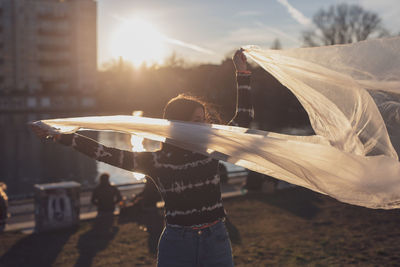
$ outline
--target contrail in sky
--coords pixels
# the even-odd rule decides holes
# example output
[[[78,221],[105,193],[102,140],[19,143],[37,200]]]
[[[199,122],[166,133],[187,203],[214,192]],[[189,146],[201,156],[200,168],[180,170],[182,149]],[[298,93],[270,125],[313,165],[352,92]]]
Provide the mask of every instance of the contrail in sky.
[[[313,24],[312,21],[303,14],[297,9],[292,6],[287,0],[277,0],[279,3],[286,7],[291,16],[297,21],[301,24],[305,26],[310,26]]]
[[[184,47],[194,50],[198,52],[204,53],[207,54],[215,54],[213,51],[203,48],[193,44],[188,43],[175,39],[170,38],[165,36],[165,41],[169,43]]]
[[[183,47],[188,48],[201,53],[210,54],[215,54],[215,52],[201,47],[194,44],[189,43],[166,36],[162,34],[161,34],[163,38],[162,38],[165,42]],[[116,15],[112,15],[113,18],[121,22],[129,22],[129,20],[122,17]]]

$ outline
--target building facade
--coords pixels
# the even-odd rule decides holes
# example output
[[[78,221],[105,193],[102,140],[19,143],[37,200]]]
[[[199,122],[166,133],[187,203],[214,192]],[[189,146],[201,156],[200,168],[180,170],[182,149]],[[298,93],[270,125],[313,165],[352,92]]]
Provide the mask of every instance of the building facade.
[[[69,149],[44,142],[35,136],[27,125],[28,122],[49,118],[67,117],[91,115],[96,105],[94,94],[97,70],[96,21],[97,3],[93,0],[0,0],[0,129],[0,146],[3,152],[0,158],[0,181],[6,182],[10,195],[24,195],[32,192],[33,184],[73,180],[85,184],[93,183],[97,170],[96,162]]]
[[[97,3],[92,0],[0,0],[0,94],[15,94],[19,95],[34,94],[55,94],[59,93],[78,94],[90,94],[96,87],[97,55],[97,44],[96,23]]]

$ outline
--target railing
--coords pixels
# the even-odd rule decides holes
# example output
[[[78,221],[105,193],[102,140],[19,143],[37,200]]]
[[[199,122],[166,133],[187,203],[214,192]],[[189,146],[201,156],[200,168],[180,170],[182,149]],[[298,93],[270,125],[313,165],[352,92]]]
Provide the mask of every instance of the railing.
[[[55,52],[66,51],[70,51],[71,47],[69,45],[63,44],[38,44],[37,46],[39,51],[50,51]]]
[[[19,223],[32,221],[32,216],[34,213],[34,193],[23,195],[9,197],[9,212],[11,213],[11,217],[8,220],[9,224]],[[86,187],[81,189],[80,202],[81,214],[89,213],[94,211],[93,206],[90,201],[91,194],[89,193],[93,191],[94,187]],[[124,195],[140,192],[141,188],[143,188],[145,184],[142,181],[137,183],[131,183],[121,184],[117,185],[117,186]],[[247,170],[241,171],[234,171],[228,173],[228,184],[234,184],[243,183],[244,178],[247,176]],[[238,195],[236,191],[234,192],[225,192],[225,197],[234,196]],[[157,205],[159,208],[163,206],[163,202],[158,202]],[[244,193],[240,190],[239,195],[241,195]]]
[[[64,66],[70,64],[70,60],[66,58],[62,58],[64,59],[39,59],[38,62],[41,66]]]
[[[61,36],[65,36],[70,34],[70,31],[66,30],[52,29],[38,29],[37,32],[39,35],[46,36],[54,36],[56,37]]]
[[[245,176],[247,176],[248,172],[245,168],[243,171],[236,171],[228,172],[228,182],[234,182],[237,178],[241,178]],[[139,181],[140,182],[133,183],[129,183],[117,184],[116,186],[120,189],[122,190],[129,189],[128,187],[134,188],[137,187],[144,187],[145,182]],[[18,201],[27,199],[31,199],[35,196],[33,192],[32,193],[9,196],[9,201]],[[81,192],[90,192],[94,190],[95,186],[90,186],[92,187],[87,186],[89,187],[83,187],[81,188]]]
[[[61,14],[49,13],[42,13],[37,15],[37,19],[41,20],[56,21],[63,21],[68,19],[69,17],[70,16],[66,13]]]
[[[64,111],[92,109],[96,106],[96,99],[92,96],[83,96],[47,95],[40,96],[0,96],[0,111],[4,112],[27,111],[39,112],[46,111]]]

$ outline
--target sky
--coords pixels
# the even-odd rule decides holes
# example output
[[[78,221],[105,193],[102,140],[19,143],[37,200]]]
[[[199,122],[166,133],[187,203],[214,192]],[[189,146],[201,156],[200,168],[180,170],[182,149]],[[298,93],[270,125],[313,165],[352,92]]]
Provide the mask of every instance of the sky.
[[[100,68],[106,63],[121,56],[125,58],[141,58],[140,63],[142,60],[161,63],[162,59],[174,53],[189,63],[219,63],[236,49],[244,45],[257,45],[268,49],[277,37],[284,48],[301,47],[301,32],[312,27],[312,16],[321,8],[325,9],[332,5],[341,3],[358,4],[366,10],[375,12],[382,18],[383,26],[393,33],[400,33],[400,5],[398,0],[350,0],[346,1],[330,0],[317,1],[305,0],[240,0],[203,0],[199,1],[161,0],[97,0],[98,10],[98,64]],[[126,28],[136,28],[135,31],[127,31]],[[128,23],[139,19],[141,23]]]

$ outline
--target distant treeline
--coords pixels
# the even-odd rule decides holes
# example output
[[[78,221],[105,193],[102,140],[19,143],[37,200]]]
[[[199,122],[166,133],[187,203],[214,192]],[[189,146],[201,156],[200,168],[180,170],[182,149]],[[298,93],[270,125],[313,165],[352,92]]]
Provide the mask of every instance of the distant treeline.
[[[136,69],[121,61],[110,66],[99,74],[98,92],[97,92],[99,108],[106,113],[120,112],[130,113],[134,110],[144,110],[144,116],[155,117],[161,117],[163,108],[169,99],[183,93],[194,95],[206,101],[219,113],[223,123],[229,121],[234,114],[236,102],[236,87],[235,72],[232,60],[226,59],[219,65],[211,65],[211,64],[186,67],[181,64],[172,64],[160,67],[144,67]],[[311,129],[307,114],[293,94],[273,77],[260,67],[249,66],[252,72],[252,80],[253,100],[255,111],[255,127],[265,130],[274,131],[283,131],[287,129],[296,128]]]

